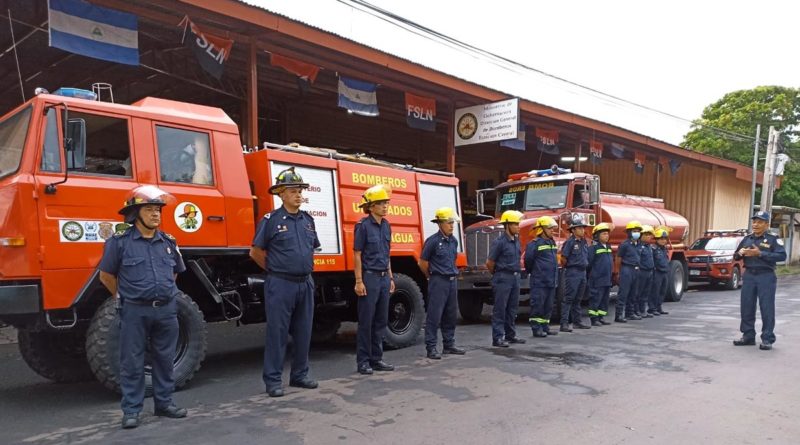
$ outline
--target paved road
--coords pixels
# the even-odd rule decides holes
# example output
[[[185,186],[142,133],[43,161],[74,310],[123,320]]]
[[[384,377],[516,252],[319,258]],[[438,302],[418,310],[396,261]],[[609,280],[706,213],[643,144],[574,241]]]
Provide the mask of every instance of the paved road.
[[[177,402],[190,409],[190,418],[179,421],[151,417],[152,404],[148,400],[141,428],[130,431],[119,430],[118,398],[95,383],[64,385],[48,383],[27,369],[13,345],[0,345],[0,443],[54,444],[58,443],[173,444],[363,444],[528,444],[537,443],[648,444],[703,443],[712,444],[800,444],[800,387],[798,383],[800,328],[800,277],[788,277],[779,283],[777,342],[774,351],[765,352],[753,347],[734,348],[730,341],[738,335],[738,292],[698,288],[686,294],[682,302],[667,305],[669,316],[542,339],[506,350],[491,348],[488,322],[459,326],[457,336],[468,355],[431,362],[424,358],[423,346],[386,353],[387,360],[398,365],[398,371],[365,378],[355,374],[353,326],[346,326],[335,343],[313,349],[312,367],[322,387],[313,391],[290,388],[283,399],[266,398],[260,378],[263,327],[213,326],[208,359],[190,386],[176,395]],[[530,334],[520,321],[521,332]]]

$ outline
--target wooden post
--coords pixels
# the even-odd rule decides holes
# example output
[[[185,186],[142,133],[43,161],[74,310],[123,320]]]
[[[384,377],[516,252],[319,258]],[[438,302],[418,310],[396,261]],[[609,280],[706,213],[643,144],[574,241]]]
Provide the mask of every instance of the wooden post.
[[[447,138],[446,161],[446,168],[448,172],[455,173],[455,159],[456,155],[455,151],[454,138],[455,129],[454,114],[455,108],[453,104],[451,103],[447,120],[448,124],[447,127]]]
[[[249,54],[247,84],[247,129],[248,133],[247,140],[248,147],[258,147],[260,144],[258,138],[259,133],[258,124],[258,87],[257,64],[257,47],[255,38],[251,37],[249,44]]]

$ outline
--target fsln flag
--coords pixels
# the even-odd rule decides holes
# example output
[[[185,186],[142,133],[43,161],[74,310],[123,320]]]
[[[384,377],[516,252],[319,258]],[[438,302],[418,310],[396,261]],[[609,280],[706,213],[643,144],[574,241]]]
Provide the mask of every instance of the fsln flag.
[[[436,112],[436,99],[419,96],[405,92],[405,102],[407,114],[407,123],[409,127],[432,132],[436,130],[436,124],[435,120]]]
[[[591,162],[595,164],[601,164],[602,162],[603,146],[602,142],[592,140],[590,143],[590,152]]]
[[[646,155],[638,151],[634,152],[634,168],[636,173],[641,174],[644,172],[646,157]]]
[[[135,15],[93,5],[81,0],[49,0],[48,5],[49,35],[49,46],[85,56],[117,63],[132,65],[139,65],[138,38],[138,21]]]
[[[526,140],[526,132],[525,127],[522,121],[519,121],[517,139],[513,139],[502,141],[500,142],[500,146],[510,148],[516,150],[525,151],[526,148],[525,144]]]
[[[379,115],[377,99],[377,84],[367,82],[349,78],[343,76],[339,76],[338,87],[338,106],[356,114],[373,117]]]
[[[203,69],[216,79],[221,79],[224,69],[224,64],[228,58],[235,40],[228,39],[204,32],[190,20],[188,16],[185,16],[178,26],[183,25],[184,29],[182,43],[191,49]]]
[[[310,88],[310,84],[314,82],[320,70],[319,66],[304,62],[285,56],[280,55],[272,52],[270,57],[271,65],[279,67],[297,76],[297,84],[301,94],[307,93]]]
[[[670,159],[669,162],[670,169],[671,173],[672,176],[676,175],[681,166],[681,161],[676,160],[674,159]]]
[[[615,143],[611,143],[611,154],[614,158],[619,159],[623,157],[625,152],[625,147],[619,144]]]
[[[558,139],[559,135],[558,131],[552,130],[547,130],[536,128],[535,133],[537,140],[537,149],[542,152],[553,155],[558,155],[560,152],[558,145]]]

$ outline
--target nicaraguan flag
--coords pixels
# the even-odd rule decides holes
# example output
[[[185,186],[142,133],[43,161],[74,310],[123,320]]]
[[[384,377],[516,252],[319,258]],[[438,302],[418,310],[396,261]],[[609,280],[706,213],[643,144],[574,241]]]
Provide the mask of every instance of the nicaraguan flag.
[[[676,175],[681,166],[681,162],[674,159],[670,159],[669,162],[670,169],[673,176]]]
[[[623,158],[624,156],[625,151],[625,147],[619,144],[611,142],[611,153],[614,158],[619,159]]]
[[[378,116],[379,112],[376,92],[377,88],[376,84],[340,76],[338,83],[338,106],[344,108],[353,113],[365,116]]]
[[[499,143],[500,146],[522,151],[526,151],[526,132],[525,127],[522,121],[520,119],[518,127],[518,134],[517,139],[506,140]]]
[[[107,61],[131,65],[139,65],[137,19],[136,15],[96,6],[81,0],[48,0],[48,9],[50,46],[74,53]]]

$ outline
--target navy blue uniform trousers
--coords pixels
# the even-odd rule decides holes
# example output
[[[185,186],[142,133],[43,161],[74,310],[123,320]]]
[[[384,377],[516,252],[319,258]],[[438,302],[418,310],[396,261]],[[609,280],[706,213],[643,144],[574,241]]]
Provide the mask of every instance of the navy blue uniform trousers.
[[[308,358],[313,322],[314,300],[314,282],[310,276],[303,282],[292,281],[269,274],[265,283],[266,337],[265,345],[263,379],[267,390],[280,388],[285,354],[289,335],[293,338],[293,359],[291,367],[290,382],[304,379],[308,374],[309,369]]]
[[[561,316],[561,324],[566,324],[571,322],[576,323],[581,323],[581,303],[587,284],[586,269],[567,267],[564,275],[565,283],[565,290],[562,301]]]
[[[755,339],[756,334],[755,329],[756,305],[757,301],[761,312],[762,326],[761,341],[774,343],[776,339],[774,334],[775,320],[775,298],[777,279],[774,271],[760,271],[756,273],[750,270],[745,271],[741,293],[741,322],[740,329],[745,339]]]
[[[552,310],[557,288],[553,287],[532,287],[530,291],[531,293],[531,327],[535,331],[540,329],[545,332],[549,332],[549,322],[552,315]]]
[[[520,282],[520,278],[519,273],[500,271],[496,271],[492,278],[492,282],[494,301],[492,317],[492,338],[494,342],[504,339],[511,339],[516,337],[515,323],[519,304]]]
[[[454,346],[455,341],[454,336],[456,326],[458,305],[457,300],[457,278],[433,274],[428,281],[428,298],[427,315],[425,327],[425,344],[427,350],[435,349],[438,341],[436,332],[441,329],[444,348]]]
[[[145,354],[149,343],[149,353],[152,370],[153,395],[155,408],[165,408],[172,404],[172,395],[174,388],[173,367],[179,330],[177,316],[177,304],[174,298],[163,306],[139,305],[124,301],[121,315],[120,348],[120,387],[122,394],[121,408],[124,414],[138,413],[142,410],[145,393]]]
[[[388,320],[388,312],[390,281],[388,274],[382,275],[365,269],[361,275],[367,292],[366,296],[358,297],[357,358],[356,356],[358,366],[365,364],[374,363],[382,360],[383,350],[383,341],[385,336]]]
[[[656,270],[654,273],[653,288],[650,297],[648,312],[652,313],[657,311],[660,312],[662,308],[662,304],[664,300],[667,289],[668,271],[660,271]]]
[[[633,302],[636,297],[637,270],[634,266],[629,266],[622,264],[619,275],[619,284],[618,295],[616,305],[616,312],[615,317],[620,318],[624,318],[626,315],[625,311],[627,306],[629,316],[633,314]]]
[[[606,315],[607,315],[608,311],[610,288],[609,286],[591,286],[590,289],[590,312],[589,312],[593,319],[597,318],[601,318]],[[595,314],[591,314],[593,310]]]
[[[637,295],[634,309],[636,313],[643,314],[647,311],[647,304],[653,291],[653,270],[644,270],[640,269],[638,272],[637,281]]]

